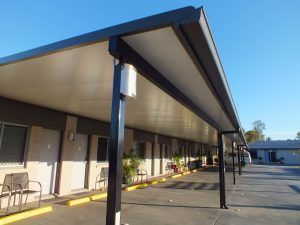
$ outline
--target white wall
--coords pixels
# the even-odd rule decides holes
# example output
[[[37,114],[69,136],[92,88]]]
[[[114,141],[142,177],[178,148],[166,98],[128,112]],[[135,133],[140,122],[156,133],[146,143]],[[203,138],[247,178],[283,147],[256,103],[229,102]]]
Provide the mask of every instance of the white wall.
[[[146,144],[145,161],[142,162],[140,166],[140,169],[142,169],[146,170],[150,178],[151,174],[152,168],[152,143],[148,142],[144,143]]]
[[[277,159],[280,159],[282,156],[284,159],[284,164],[296,165],[300,165],[300,151],[299,150],[298,155],[295,150],[275,150],[276,152]],[[265,151],[263,150],[257,150],[257,155],[257,159],[252,159],[254,163],[259,163],[260,160],[258,158],[261,157],[262,157],[263,160],[261,161],[264,163],[270,163],[269,160],[268,156],[265,157]]]
[[[298,153],[293,150],[278,150],[276,151],[277,153],[277,159],[280,159],[282,157],[284,158],[283,162],[285,163],[283,164],[300,165],[300,153],[298,149]]]

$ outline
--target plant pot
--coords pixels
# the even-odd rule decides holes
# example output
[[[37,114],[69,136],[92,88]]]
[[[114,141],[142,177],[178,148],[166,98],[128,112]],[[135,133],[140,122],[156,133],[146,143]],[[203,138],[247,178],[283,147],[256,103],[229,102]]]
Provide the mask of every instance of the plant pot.
[[[128,177],[124,176],[122,178],[122,183],[128,185],[132,184],[132,177]]]

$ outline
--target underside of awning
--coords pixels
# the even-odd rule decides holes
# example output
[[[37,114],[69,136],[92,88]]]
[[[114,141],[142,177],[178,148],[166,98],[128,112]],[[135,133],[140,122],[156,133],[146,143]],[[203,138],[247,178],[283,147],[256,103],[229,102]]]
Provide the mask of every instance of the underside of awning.
[[[217,131],[226,132],[239,132],[234,137],[235,141],[246,144],[244,137],[240,130],[240,124],[221,63],[202,8],[185,7],[181,9],[157,15],[97,31],[0,59],[0,96],[49,108],[77,115],[109,122],[111,113],[113,76],[113,60],[122,50],[126,56],[126,61],[136,67],[138,72],[137,85],[137,99],[128,99],[126,109],[126,126],[143,130],[209,144],[217,145]],[[112,46],[109,46],[109,41],[113,36],[118,38],[118,53],[113,51]]]

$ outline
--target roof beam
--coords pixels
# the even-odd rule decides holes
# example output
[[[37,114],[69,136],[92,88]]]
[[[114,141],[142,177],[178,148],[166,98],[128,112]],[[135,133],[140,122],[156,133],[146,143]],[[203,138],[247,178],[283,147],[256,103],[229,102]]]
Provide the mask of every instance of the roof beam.
[[[180,103],[193,112],[199,117],[205,121],[216,129],[222,131],[223,129],[199,107],[177,88],[164,76],[139,54],[124,41],[119,37],[115,36],[110,39],[109,51],[111,55],[118,59],[122,59],[125,62],[134,65],[139,73],[151,82],[168,94]]]

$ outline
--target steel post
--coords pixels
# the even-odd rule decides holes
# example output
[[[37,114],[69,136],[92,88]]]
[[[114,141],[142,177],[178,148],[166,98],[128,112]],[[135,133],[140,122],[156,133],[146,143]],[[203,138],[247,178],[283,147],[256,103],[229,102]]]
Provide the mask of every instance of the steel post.
[[[238,151],[238,167],[239,175],[241,175],[241,164],[240,151],[241,146],[239,144],[237,149]]]
[[[121,73],[123,64],[120,60],[120,62],[114,66],[113,94],[112,100],[111,119],[110,134],[109,157],[109,167],[108,190],[107,202],[106,221],[106,225],[120,225],[121,201],[122,179],[122,164],[124,144],[124,136],[125,114],[125,96],[121,94]]]
[[[245,165],[245,161],[244,152],[245,150],[243,146],[242,148],[242,162],[243,162],[242,166],[244,167]]]
[[[220,132],[218,132],[218,148],[219,166],[219,179],[220,197],[220,208],[227,208],[226,203],[225,183],[225,174],[224,157],[224,151],[223,134]]]
[[[235,155],[234,151],[235,147],[235,143],[233,141],[232,143],[232,157],[233,171],[233,184],[235,185],[236,184],[235,169]]]

